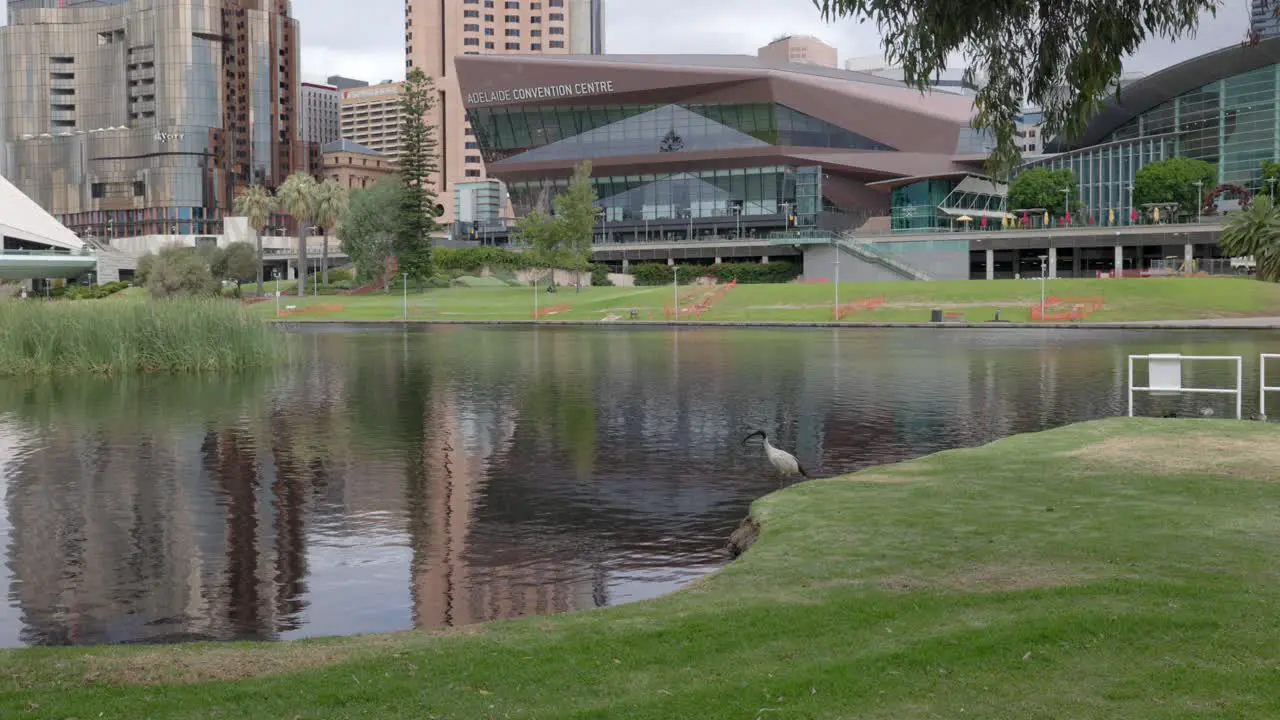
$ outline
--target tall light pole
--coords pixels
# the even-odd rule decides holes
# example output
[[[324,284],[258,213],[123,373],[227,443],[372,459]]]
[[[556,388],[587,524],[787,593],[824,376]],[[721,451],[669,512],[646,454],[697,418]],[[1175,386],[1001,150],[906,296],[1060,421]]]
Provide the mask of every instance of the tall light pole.
[[[1201,223],[1201,217],[1203,201],[1203,196],[1202,189],[1204,184],[1204,180],[1198,180],[1191,184],[1197,187],[1197,197],[1196,201],[1197,217],[1197,224]]]
[[[280,312],[280,272],[279,268],[273,268],[272,272],[276,282],[275,298],[276,312],[276,316],[279,316]]]
[[[790,214],[790,210],[793,206],[793,203],[789,202],[784,202],[779,205],[784,209],[784,231],[789,230]]]
[[[403,317],[406,322],[408,317],[407,306],[407,283],[408,273],[402,273],[403,279]]]
[[[1070,214],[1070,199],[1071,189],[1068,187],[1061,189],[1064,194],[1064,218]]]
[[[840,274],[839,276],[840,256],[840,250],[838,238],[833,244],[835,256],[834,261],[834,290],[835,318],[837,322],[840,320],[839,311],[840,303],[839,290]]]
[[[1129,211],[1127,220],[1127,224],[1132,224],[1134,212],[1136,209],[1133,202],[1133,184],[1129,183],[1124,186],[1128,193],[1128,201]]]
[[[1274,187],[1276,182],[1278,178],[1274,177],[1266,179],[1269,189],[1269,195],[1274,202]]]
[[[736,221],[735,240],[741,240],[741,222],[742,206],[735,206],[733,209],[735,215]]]
[[[1044,321],[1045,317],[1046,291],[1046,265],[1047,255],[1039,255],[1038,257],[1040,262],[1041,296],[1040,308],[1041,314],[1040,321]]]
[[[679,318],[678,289],[678,265],[673,265],[673,316],[677,321]]]
[[[539,280],[538,271],[535,267],[533,270],[533,278],[532,282],[534,299],[534,322],[538,321],[539,317]]]

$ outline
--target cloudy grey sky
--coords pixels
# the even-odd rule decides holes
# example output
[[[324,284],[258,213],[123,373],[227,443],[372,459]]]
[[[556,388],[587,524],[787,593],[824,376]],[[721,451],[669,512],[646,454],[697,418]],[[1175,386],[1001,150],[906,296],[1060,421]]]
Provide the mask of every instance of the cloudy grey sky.
[[[876,54],[881,51],[875,26],[850,21],[828,24],[821,21],[810,0],[606,0],[606,51],[612,53],[750,53],[781,33],[813,34],[839,49],[841,62],[850,57]],[[293,7],[302,27],[304,80],[321,80],[333,73],[372,81],[403,78],[403,0],[294,0]],[[1150,41],[1127,64],[1127,69],[1151,72],[1168,65],[1240,41],[1248,26],[1248,0],[1223,0],[1215,18],[1204,18],[1198,36],[1175,43],[1159,40]],[[0,6],[0,21],[6,11]]]

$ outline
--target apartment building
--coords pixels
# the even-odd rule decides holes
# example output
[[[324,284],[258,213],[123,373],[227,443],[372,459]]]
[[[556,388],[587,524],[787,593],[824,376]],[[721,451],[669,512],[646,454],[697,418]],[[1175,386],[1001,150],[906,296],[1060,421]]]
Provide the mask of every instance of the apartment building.
[[[340,139],[339,120],[340,116],[339,90],[336,86],[304,82],[301,85],[301,137],[303,142],[324,145]]]
[[[762,58],[774,62],[806,63],[828,67],[837,67],[838,57],[837,49],[812,36],[800,35],[783,35],[757,50],[757,55]]]
[[[440,170],[435,189],[446,210],[441,220],[447,223],[454,221],[455,183],[476,181],[487,176],[479,148],[468,123],[454,67],[453,58],[464,55],[499,54],[600,54],[604,52],[603,11],[604,0],[405,0],[405,38],[406,72],[418,68],[434,79],[438,93],[437,106],[429,119],[436,125],[441,146]],[[343,136],[379,150],[377,145],[353,136]]]
[[[340,131],[341,138],[374,150],[393,161],[400,156],[401,93],[404,83],[397,82],[361,87],[354,87],[340,91],[341,124]]]

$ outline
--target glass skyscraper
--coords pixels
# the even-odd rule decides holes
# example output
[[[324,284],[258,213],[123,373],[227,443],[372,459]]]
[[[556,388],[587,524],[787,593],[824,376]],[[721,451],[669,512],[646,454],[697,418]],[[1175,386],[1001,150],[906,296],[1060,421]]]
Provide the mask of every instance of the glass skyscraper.
[[[255,183],[276,187],[292,170],[308,168],[308,151],[299,136],[298,27],[285,0],[10,0],[9,25],[0,31],[0,173],[76,232],[101,239],[151,233],[214,234],[221,230],[221,218],[230,211],[237,188]]]
[[[1260,189],[1261,163],[1280,158],[1280,68],[1280,36],[1251,48],[1230,47],[1177,65],[1131,84],[1090,123],[1081,142],[1061,153],[1026,165],[1073,170],[1087,216],[1100,223],[1113,215],[1124,223],[1132,214],[1131,188],[1136,172],[1146,164],[1178,156],[1203,160],[1216,165],[1219,183],[1239,185],[1254,192]]]

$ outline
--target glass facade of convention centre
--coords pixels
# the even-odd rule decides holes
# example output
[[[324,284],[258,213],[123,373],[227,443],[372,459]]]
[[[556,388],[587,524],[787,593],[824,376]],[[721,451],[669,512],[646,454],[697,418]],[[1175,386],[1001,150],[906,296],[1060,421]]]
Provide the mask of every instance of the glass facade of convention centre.
[[[469,108],[468,118],[486,163],[509,159],[518,162],[569,160],[776,146],[787,146],[889,151],[895,149],[778,103],[754,103],[750,104],[659,104]]]
[[[1272,65],[1210,83],[1168,101],[1139,115],[1113,131],[1105,143],[1038,160],[1023,167],[1069,168],[1074,172],[1080,189],[1080,199],[1095,222],[1106,222],[1112,209],[1122,222],[1128,222],[1131,210],[1130,187],[1137,170],[1148,163],[1178,156],[1204,160],[1217,165],[1220,183],[1236,184],[1257,191],[1263,162],[1280,157],[1280,65]]]

